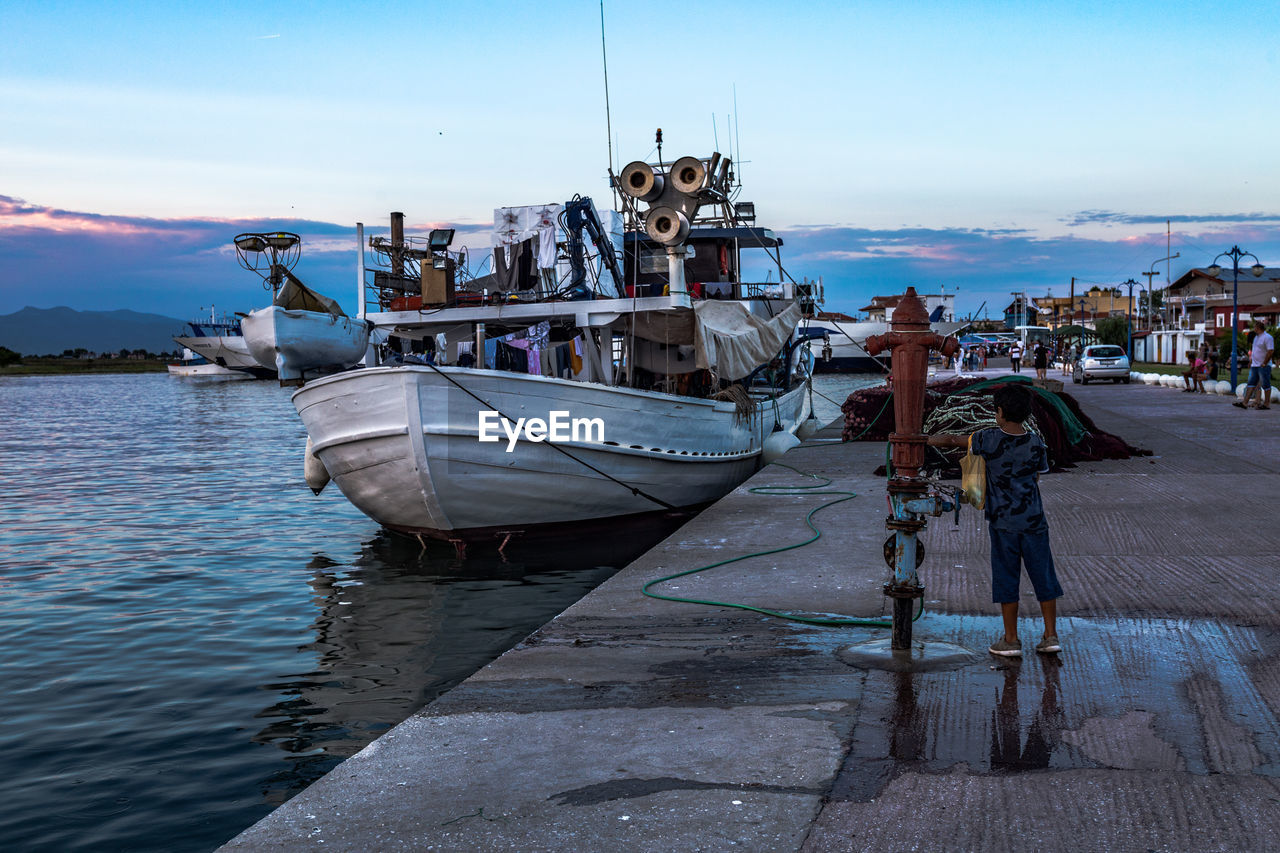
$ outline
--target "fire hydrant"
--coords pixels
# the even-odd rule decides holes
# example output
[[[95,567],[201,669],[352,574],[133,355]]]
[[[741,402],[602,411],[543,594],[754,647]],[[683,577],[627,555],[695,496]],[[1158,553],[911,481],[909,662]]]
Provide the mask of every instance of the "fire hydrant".
[[[895,308],[889,334],[868,337],[865,350],[873,356],[891,349],[892,383],[896,431],[889,438],[892,449],[892,474],[888,486],[891,511],[885,526],[892,532],[885,544],[885,558],[894,574],[883,590],[893,601],[892,650],[910,649],[912,640],[912,600],[923,597],[924,590],[917,573],[924,554],[916,535],[926,526],[926,516],[939,516],[956,508],[954,500],[934,490],[919,473],[924,461],[927,438],[922,433],[924,396],[930,350],[936,350],[949,359],[959,348],[958,340],[932,333],[924,304],[910,286]]]

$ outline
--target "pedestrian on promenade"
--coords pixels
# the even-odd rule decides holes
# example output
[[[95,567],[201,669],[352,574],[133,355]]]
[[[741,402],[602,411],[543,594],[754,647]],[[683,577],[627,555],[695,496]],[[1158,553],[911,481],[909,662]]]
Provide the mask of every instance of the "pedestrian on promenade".
[[[1217,381],[1219,377],[1218,375],[1219,367],[1219,358],[1216,350],[1211,349],[1209,355],[1206,367],[1206,378],[1213,381]]]
[[[1033,352],[1034,364],[1037,379],[1044,380],[1048,377],[1046,375],[1049,352],[1043,341],[1037,341]]]
[[[1253,322],[1254,333],[1250,350],[1250,372],[1243,400],[1232,404],[1240,408],[1248,408],[1252,398],[1261,385],[1263,398],[1254,408],[1265,410],[1270,408],[1271,391],[1270,378],[1271,366],[1275,351],[1274,339],[1267,331],[1263,321],[1256,318]]]
[[[1004,385],[994,392],[997,428],[982,429],[969,436],[950,434],[930,435],[927,440],[930,446],[964,448],[986,459],[986,488],[984,512],[988,524],[991,547],[993,602],[1000,605],[1004,633],[988,649],[992,654],[1004,657],[1022,656],[1017,624],[1021,572],[1024,565],[1039,602],[1045,631],[1035,651],[1050,655],[1062,650],[1056,632],[1056,600],[1064,594],[1053,566],[1048,527],[1038,487],[1038,475],[1048,470],[1048,452],[1041,438],[1027,430],[1023,423],[1031,414],[1032,391],[1021,385]]]
[[[1013,373],[1021,373],[1021,360],[1023,352],[1022,346],[1020,342],[1014,341],[1010,348],[1010,356]]]

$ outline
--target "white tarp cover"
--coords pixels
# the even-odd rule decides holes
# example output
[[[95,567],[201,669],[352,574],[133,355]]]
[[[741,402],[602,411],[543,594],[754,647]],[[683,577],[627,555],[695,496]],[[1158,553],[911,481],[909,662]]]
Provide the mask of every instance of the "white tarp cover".
[[[275,306],[288,310],[302,310],[328,314],[339,317],[346,317],[345,313],[337,302],[314,291],[296,280],[287,279],[272,302]]]
[[[721,378],[734,380],[744,378],[756,368],[776,357],[802,317],[800,306],[794,303],[780,314],[770,319],[763,318],[751,313],[747,305],[732,301],[706,300],[695,304],[694,344],[697,348],[697,367],[711,369]]]

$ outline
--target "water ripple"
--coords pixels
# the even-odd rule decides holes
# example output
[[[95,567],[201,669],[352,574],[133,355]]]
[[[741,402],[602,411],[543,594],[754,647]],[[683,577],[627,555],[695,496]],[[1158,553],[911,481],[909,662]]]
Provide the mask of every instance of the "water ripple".
[[[559,612],[653,541],[642,537],[599,553],[552,547],[502,560],[492,553],[459,560],[450,547],[428,547],[382,532],[332,489],[313,497],[301,479],[301,450],[306,439],[285,391],[267,382],[198,383],[162,375],[0,378],[0,578],[6,646],[0,673],[7,690],[0,744],[9,771],[0,778],[0,835],[11,849],[90,850],[209,850],[226,840]]]

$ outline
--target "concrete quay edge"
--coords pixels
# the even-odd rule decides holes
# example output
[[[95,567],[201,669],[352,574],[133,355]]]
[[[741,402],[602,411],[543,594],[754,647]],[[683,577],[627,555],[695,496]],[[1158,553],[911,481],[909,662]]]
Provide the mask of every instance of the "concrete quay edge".
[[[1185,394],[1157,386],[1066,385],[1100,427],[1154,453],[1149,457],[1087,463],[1041,480],[1057,567],[1067,593],[1060,603],[1061,657],[1035,655],[1037,607],[1023,583],[1023,660],[996,659],[985,652],[999,625],[990,601],[985,525],[974,511],[934,520],[924,535],[925,614],[914,628],[918,644],[947,643],[972,652],[968,660],[950,668],[905,673],[849,666],[841,653],[886,637],[884,628],[818,628],[740,610],[653,600],[639,588],[656,577],[808,538],[803,516],[830,495],[753,495],[748,488],[814,482],[777,465],[766,468],[497,660],[398,726],[224,846],[225,850],[657,851],[662,850],[1261,850],[1280,846],[1280,412],[1236,410],[1228,398]],[[658,591],[793,612],[884,618],[884,481],[871,473],[883,460],[884,444],[840,444],[830,428],[781,461],[833,480],[828,488],[860,495],[816,516],[823,538],[799,550],[756,558],[672,581]]]

